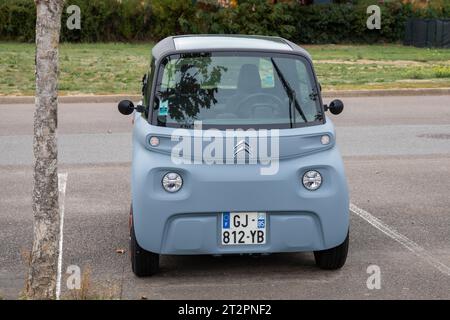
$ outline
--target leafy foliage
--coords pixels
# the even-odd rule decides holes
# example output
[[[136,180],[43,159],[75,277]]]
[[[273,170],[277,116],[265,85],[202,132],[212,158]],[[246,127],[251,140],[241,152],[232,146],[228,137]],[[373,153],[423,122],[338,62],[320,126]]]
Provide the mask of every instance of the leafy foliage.
[[[69,15],[64,13],[62,27],[62,41],[71,42],[96,42],[158,40],[169,35],[193,33],[278,35],[299,43],[356,43],[395,42],[403,39],[405,29],[404,24],[408,17],[424,17],[429,18],[450,17],[450,0],[433,0],[428,7],[421,7],[398,0],[385,1],[361,0],[342,3],[302,6],[295,1],[271,4],[267,1],[255,0],[239,1],[239,5],[226,8],[214,5],[214,1],[203,2],[188,0],[72,0],[66,2],[66,6],[77,5],[81,8],[81,30],[70,30],[64,26]],[[0,40],[12,40],[26,42],[34,42],[35,8],[33,0],[0,0]],[[366,10],[368,5],[376,2],[382,9],[382,30],[368,30],[366,26],[367,15]]]

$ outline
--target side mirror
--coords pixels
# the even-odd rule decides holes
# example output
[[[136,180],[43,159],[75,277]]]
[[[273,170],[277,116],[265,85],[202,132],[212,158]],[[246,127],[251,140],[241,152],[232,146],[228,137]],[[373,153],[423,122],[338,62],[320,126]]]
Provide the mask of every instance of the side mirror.
[[[343,112],[344,106],[343,102],[340,100],[336,99],[331,102],[329,106],[325,106],[325,111],[327,111],[329,110],[332,114],[337,115]]]
[[[118,105],[118,109],[121,114],[125,115],[129,115],[133,112],[135,108],[133,102],[128,100],[122,100]]]
[[[120,113],[124,115],[128,115],[132,114],[135,109],[138,112],[143,112],[145,108],[141,105],[138,105],[135,107],[132,101],[128,100],[122,100],[118,105],[118,109]]]

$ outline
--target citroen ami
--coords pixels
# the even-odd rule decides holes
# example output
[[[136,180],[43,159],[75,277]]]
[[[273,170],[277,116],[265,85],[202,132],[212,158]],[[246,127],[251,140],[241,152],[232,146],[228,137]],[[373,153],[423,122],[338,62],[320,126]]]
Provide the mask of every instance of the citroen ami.
[[[137,276],[148,276],[158,272],[160,255],[191,255],[262,254],[313,251],[316,263],[322,269],[339,269],[346,261],[349,239],[349,197],[342,159],[336,143],[335,128],[325,112],[340,114],[344,104],[338,99],[324,106],[310,55],[303,49],[290,41],[277,37],[197,35],[168,37],[153,47],[149,71],[143,78],[143,101],[135,106],[130,100],[119,102],[119,111],[126,116],[134,113],[133,146],[131,184],[130,241],[132,269]]]

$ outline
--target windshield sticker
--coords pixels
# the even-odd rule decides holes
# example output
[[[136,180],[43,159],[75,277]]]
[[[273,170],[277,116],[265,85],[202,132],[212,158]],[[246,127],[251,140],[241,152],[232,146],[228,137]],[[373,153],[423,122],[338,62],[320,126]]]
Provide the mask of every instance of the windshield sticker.
[[[265,88],[273,88],[274,86],[274,81],[273,74],[266,74],[268,75],[264,75],[262,79],[262,87]]]
[[[167,116],[169,112],[169,105],[168,100],[164,100],[166,101],[161,101],[159,107],[159,116]]]
[[[260,62],[259,66],[259,70],[261,78],[263,88],[274,88],[275,84],[274,79],[273,66],[270,60],[265,59],[261,59]]]

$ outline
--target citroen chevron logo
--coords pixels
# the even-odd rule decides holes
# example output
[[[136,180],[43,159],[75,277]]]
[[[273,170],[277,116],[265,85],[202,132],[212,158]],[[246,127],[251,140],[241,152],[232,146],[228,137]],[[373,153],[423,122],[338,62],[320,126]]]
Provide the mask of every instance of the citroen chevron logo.
[[[280,148],[279,129],[264,130],[266,129],[244,131],[243,129],[231,130],[203,129],[201,121],[194,121],[194,130],[187,130],[184,128],[174,129],[170,137],[170,141],[175,142],[171,148],[171,159],[173,164],[178,165],[237,165],[237,169],[242,165],[252,165],[252,170],[259,170],[261,175],[276,175],[279,171]],[[165,152],[162,148],[160,152]]]
[[[244,152],[245,152],[251,156],[252,154],[252,150],[250,146],[245,140],[240,140],[242,141],[238,142],[234,148],[234,157],[236,157],[239,153]]]

